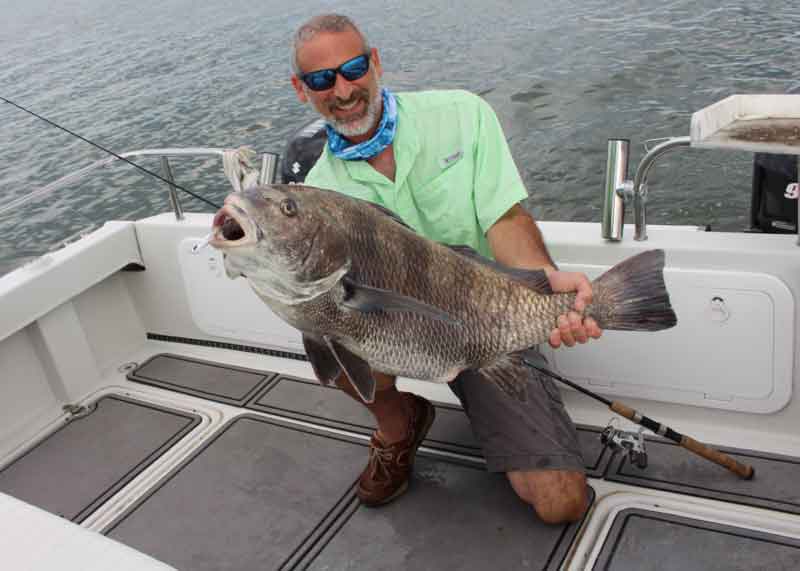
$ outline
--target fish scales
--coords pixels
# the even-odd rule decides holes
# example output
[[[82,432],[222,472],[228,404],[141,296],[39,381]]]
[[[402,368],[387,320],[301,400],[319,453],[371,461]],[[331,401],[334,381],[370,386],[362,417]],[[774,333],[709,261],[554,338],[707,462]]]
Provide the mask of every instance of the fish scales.
[[[410,372],[424,378],[438,378],[458,364],[491,362],[497,355],[524,349],[547,339],[557,316],[572,304],[574,294],[542,296],[521,283],[509,280],[486,266],[431,241],[421,240],[378,211],[367,211],[371,220],[353,226],[353,266],[356,278],[363,283],[393,290],[439,308],[459,321],[460,325],[450,325],[413,314],[383,315],[383,323],[376,321],[377,317],[369,314],[350,314],[355,330],[341,332],[357,341],[371,357],[370,363],[386,373]]]

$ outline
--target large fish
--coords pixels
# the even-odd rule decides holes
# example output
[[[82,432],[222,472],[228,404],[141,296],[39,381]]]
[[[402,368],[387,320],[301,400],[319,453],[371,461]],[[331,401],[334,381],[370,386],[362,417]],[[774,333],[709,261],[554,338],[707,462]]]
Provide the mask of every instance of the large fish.
[[[269,185],[231,194],[215,217],[210,244],[224,253],[226,273],[232,278],[244,276],[255,291],[278,316],[302,332],[305,350],[319,381],[328,385],[343,371],[366,403],[374,400],[375,383],[370,370],[436,382],[448,382],[465,369],[479,369],[485,378],[517,398],[524,398],[525,351],[547,340],[559,316],[573,308],[575,293],[552,293],[545,272],[511,269],[482,257],[469,248],[446,246],[420,236],[385,208],[331,191],[297,185]],[[593,303],[584,311],[604,329],[658,331],[677,324],[663,280],[664,251],[651,250],[625,260],[593,282]]]

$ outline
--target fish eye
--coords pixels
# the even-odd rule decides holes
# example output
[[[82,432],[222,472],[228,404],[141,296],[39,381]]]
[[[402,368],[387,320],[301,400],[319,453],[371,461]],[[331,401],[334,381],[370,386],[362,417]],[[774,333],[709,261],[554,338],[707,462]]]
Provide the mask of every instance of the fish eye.
[[[293,217],[297,214],[298,208],[296,202],[290,198],[285,198],[280,203],[280,209],[283,214],[289,217]]]

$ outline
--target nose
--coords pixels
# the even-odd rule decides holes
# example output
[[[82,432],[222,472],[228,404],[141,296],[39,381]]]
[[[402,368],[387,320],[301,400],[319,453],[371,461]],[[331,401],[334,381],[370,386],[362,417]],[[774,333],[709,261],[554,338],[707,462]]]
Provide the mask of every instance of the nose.
[[[355,88],[351,82],[346,79],[340,74],[337,73],[336,80],[334,87],[334,95],[338,98],[344,100],[349,99],[351,95]]]

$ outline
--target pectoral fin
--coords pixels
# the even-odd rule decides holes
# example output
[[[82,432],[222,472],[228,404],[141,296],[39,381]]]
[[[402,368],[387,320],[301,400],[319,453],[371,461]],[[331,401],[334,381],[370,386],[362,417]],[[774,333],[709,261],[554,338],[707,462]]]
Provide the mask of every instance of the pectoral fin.
[[[318,379],[323,385],[327,386],[334,382],[341,372],[341,367],[334,354],[328,347],[326,343],[304,334],[302,338],[306,354]]]
[[[351,352],[340,344],[326,336],[324,339],[328,347],[339,364],[353,387],[365,403],[370,404],[374,402],[376,388],[376,384],[370,367],[367,362]]]
[[[440,321],[459,326],[461,322],[444,311],[421,301],[392,291],[359,284],[346,276],[342,281],[345,291],[344,306],[354,310],[366,313],[371,313],[380,311],[393,312],[406,312],[419,314]]]

